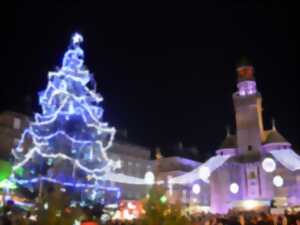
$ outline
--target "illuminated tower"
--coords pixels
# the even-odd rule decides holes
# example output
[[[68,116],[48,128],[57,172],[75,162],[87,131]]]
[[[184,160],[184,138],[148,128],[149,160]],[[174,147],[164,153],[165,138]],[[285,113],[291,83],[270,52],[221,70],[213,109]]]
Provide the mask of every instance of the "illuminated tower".
[[[296,205],[300,200],[300,190],[299,186],[300,176],[300,157],[291,148],[291,144],[277,131],[274,120],[272,130],[264,130],[262,112],[262,99],[261,94],[257,91],[253,66],[244,60],[237,67],[238,80],[237,85],[237,91],[233,94],[233,98],[236,121],[236,135],[228,133],[222,144],[216,151],[217,157],[230,157],[221,167],[212,172],[210,177],[211,211],[217,213],[227,213],[229,209],[236,208],[246,210],[252,210],[258,207],[270,205],[271,200],[275,200],[277,205]]]
[[[263,139],[264,130],[263,126],[262,111],[262,99],[260,94],[257,90],[254,75],[254,70],[253,66],[244,60],[239,64],[237,68],[238,78],[237,86],[238,90],[233,94],[233,99],[235,111],[237,136],[237,152],[241,159],[249,161],[254,161],[258,159],[261,151],[261,142]]]

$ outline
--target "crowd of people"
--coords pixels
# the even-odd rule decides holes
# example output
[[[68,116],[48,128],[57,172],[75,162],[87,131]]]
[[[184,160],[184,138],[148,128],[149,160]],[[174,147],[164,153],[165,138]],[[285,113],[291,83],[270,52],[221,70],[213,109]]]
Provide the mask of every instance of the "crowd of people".
[[[162,219],[160,224],[153,224],[142,219],[136,220],[127,221],[115,220],[109,220],[105,222],[98,220],[93,220],[92,217],[79,220],[78,219],[76,223],[72,222],[60,221],[58,220],[54,223],[49,222],[48,224],[42,223],[38,221],[37,216],[30,213],[25,210],[21,210],[17,207],[12,204],[8,204],[1,209],[0,225],[68,225],[72,225],[76,224],[81,225],[166,225],[189,225],[187,224],[194,225],[300,225],[300,212],[290,211],[286,211],[282,214],[272,214],[269,210],[261,211],[232,211],[225,215],[219,215],[206,213],[198,214],[197,216],[193,215],[186,215],[182,217],[186,218],[180,223],[176,223],[179,221],[169,222],[167,223]]]
[[[282,215],[278,215],[265,212],[245,211],[247,212],[231,212],[226,215],[209,215],[192,218],[192,224],[197,225],[300,225],[300,214],[295,212],[291,213],[286,212]]]
[[[231,212],[225,215],[206,214],[202,214],[197,216],[192,216],[188,217],[189,224],[194,225],[300,225],[300,212],[286,212],[281,215],[275,215],[270,213],[264,212],[246,211],[244,212]],[[143,224],[140,220],[134,220],[132,221],[109,221],[104,225],[138,225]],[[162,220],[162,225],[164,224]]]

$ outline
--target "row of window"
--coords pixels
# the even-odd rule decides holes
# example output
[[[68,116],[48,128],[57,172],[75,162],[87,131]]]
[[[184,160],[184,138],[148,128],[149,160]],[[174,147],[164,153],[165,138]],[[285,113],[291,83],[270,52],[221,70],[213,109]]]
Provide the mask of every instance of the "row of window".
[[[122,165],[121,169],[122,173],[129,175],[135,176],[138,177],[143,177],[145,175],[146,171],[151,170],[151,166],[143,164],[144,163],[136,162],[126,161],[122,160],[121,166]]]
[[[14,118],[13,124],[13,128],[16,129],[20,129],[21,127],[21,119],[17,118]]]
[[[143,197],[144,197],[141,193],[137,192],[128,192],[122,197],[129,199],[139,199]]]

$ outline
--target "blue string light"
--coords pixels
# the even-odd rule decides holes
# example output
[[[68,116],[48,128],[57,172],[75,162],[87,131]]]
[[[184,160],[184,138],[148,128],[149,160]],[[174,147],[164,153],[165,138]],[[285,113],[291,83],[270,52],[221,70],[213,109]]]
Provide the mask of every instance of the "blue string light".
[[[43,158],[47,161],[48,166],[53,166],[57,160],[69,161],[73,166],[73,170],[78,170],[86,173],[90,183],[100,180],[108,180],[119,183],[124,183],[142,185],[148,185],[144,178],[129,176],[119,173],[114,173],[115,169],[121,168],[121,164],[120,160],[115,161],[109,158],[106,151],[112,146],[116,130],[106,123],[102,121],[103,109],[99,104],[103,101],[103,97],[96,92],[96,84],[93,76],[84,66],[84,53],[80,46],[84,38],[77,33],[72,37],[72,41],[63,59],[61,68],[54,72],[49,72],[48,77],[48,83],[46,89],[39,93],[39,103],[43,112],[34,114],[34,121],[30,124],[29,128],[25,129],[17,146],[12,152],[15,159],[15,163],[13,167],[13,171],[17,170],[21,167],[30,168],[34,173],[30,176],[35,176],[39,173],[33,169],[33,162]],[[59,146],[61,139],[65,145],[62,151]],[[62,182],[63,185],[69,185],[65,182]],[[28,147],[28,141],[31,143]],[[26,177],[31,174],[25,174]],[[58,147],[54,145],[58,143]]]
[[[99,105],[103,100],[102,96],[97,93],[95,89],[90,89],[87,85],[90,81],[95,88],[95,81],[92,75],[84,66],[84,52],[80,45],[83,41],[83,36],[76,32],[72,37],[70,45],[63,58],[61,68],[57,71],[48,73],[48,83],[46,89],[39,93],[39,103],[42,109],[42,113],[36,113],[33,121],[27,129],[25,129],[17,146],[12,152],[15,159],[15,163],[12,170],[15,171],[21,167],[29,168],[34,171],[34,176],[25,171],[24,179],[20,179],[16,173],[14,175],[17,182],[21,185],[38,182],[42,180],[54,183],[58,183],[64,186],[83,188],[97,188],[108,190],[119,191],[118,188],[99,186],[96,181],[103,179],[103,175],[112,171],[120,166],[120,162],[109,159],[106,152],[112,145],[116,130],[112,127],[109,127],[108,123],[102,122],[103,108]],[[75,169],[86,173],[89,178],[86,183],[63,182],[57,177],[52,178],[44,176],[29,178],[37,175],[35,165],[39,158],[45,158],[50,167],[54,165],[56,160],[63,160],[67,162],[71,162]],[[82,156],[87,154],[90,156],[86,158]],[[49,159],[52,159],[49,165]],[[58,146],[63,146],[63,148],[57,147]],[[65,173],[69,173],[66,169]]]
[[[59,180],[52,178],[41,176],[42,177],[37,177],[30,179],[14,179],[15,182],[21,185],[24,185],[37,183],[41,181],[47,181],[53,183],[59,184],[66,187],[71,187],[87,189],[93,189],[95,188],[101,190],[109,191],[113,191],[120,192],[120,188],[117,187],[103,186],[96,183],[91,184],[87,183],[83,183],[77,182],[79,183],[69,182],[63,182]]]

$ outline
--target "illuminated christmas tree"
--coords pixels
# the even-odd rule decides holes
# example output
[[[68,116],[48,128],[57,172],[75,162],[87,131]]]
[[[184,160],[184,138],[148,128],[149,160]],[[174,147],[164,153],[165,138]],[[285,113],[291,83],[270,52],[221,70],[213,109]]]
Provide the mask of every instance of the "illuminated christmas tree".
[[[103,100],[102,96],[96,93],[96,84],[93,75],[84,67],[84,53],[80,45],[83,41],[83,37],[77,33],[72,36],[71,43],[63,58],[62,66],[56,72],[49,72],[48,77],[48,83],[46,89],[39,93],[39,103],[43,112],[35,114],[34,120],[24,132],[18,146],[13,150],[13,154],[15,161],[13,168],[14,173],[13,177],[18,183],[32,188],[37,187],[41,180],[54,183],[58,183],[64,186],[73,187],[77,187],[86,190],[91,188],[93,198],[96,198],[95,186],[99,187],[99,183],[105,174],[111,172],[120,166],[119,162],[112,161],[107,155],[107,151],[112,145],[115,133],[115,129],[104,122],[102,122],[103,110],[100,104]],[[22,168],[23,173],[20,173],[20,168]]]

